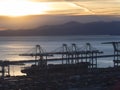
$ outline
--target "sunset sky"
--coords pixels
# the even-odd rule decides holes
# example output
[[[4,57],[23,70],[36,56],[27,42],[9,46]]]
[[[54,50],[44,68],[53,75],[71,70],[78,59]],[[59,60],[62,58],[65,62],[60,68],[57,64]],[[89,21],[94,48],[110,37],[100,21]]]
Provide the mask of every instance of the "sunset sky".
[[[87,22],[94,21],[98,20],[98,21],[103,19],[104,20],[118,20],[120,19],[119,14],[120,16],[120,0],[0,0],[0,30],[9,29],[15,29],[28,28],[29,25],[32,25],[32,28],[42,25],[49,24],[50,20],[52,19],[53,22],[51,23],[58,23],[70,21],[69,19],[73,20],[77,20],[82,22]],[[84,20],[83,18],[84,16]],[[29,28],[31,28],[30,26]],[[79,20],[78,19],[79,17]]]

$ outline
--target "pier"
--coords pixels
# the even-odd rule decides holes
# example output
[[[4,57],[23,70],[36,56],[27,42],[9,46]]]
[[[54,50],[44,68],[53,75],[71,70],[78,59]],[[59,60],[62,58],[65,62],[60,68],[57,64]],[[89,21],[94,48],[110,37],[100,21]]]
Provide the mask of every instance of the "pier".
[[[49,52],[44,49],[39,45],[34,46],[34,53],[32,50],[32,53],[30,52],[19,54],[18,55],[22,57],[24,56],[29,57],[34,57],[34,60],[23,60],[11,61],[13,60],[8,61],[0,60],[0,62],[1,72],[0,70],[1,76],[0,89],[9,90],[9,89],[14,90],[63,90],[71,90],[71,88],[78,88],[78,90],[84,90],[84,88],[90,89],[91,87],[91,90],[99,90],[95,87],[97,87],[101,90],[108,90],[113,87],[116,83],[120,82],[120,66],[120,52],[119,48],[120,46],[120,42],[106,42],[101,44],[110,44],[112,45],[114,50],[113,54],[104,54],[104,51],[99,50],[89,43],[86,43],[83,47],[79,47],[74,43],[70,45],[64,44],[53,51]],[[28,63],[32,63],[31,67],[24,67],[21,71],[21,72],[26,74],[26,76],[10,76],[10,66],[15,65],[24,65]],[[98,62],[99,58],[109,58],[109,57],[113,58],[113,67],[109,67],[103,68],[98,67]],[[49,62],[54,62],[54,61],[59,63],[55,64],[49,64]]]
[[[120,56],[119,52],[120,52],[119,48],[120,46],[120,42],[106,42],[101,44],[109,44],[113,45],[114,51],[112,55],[105,55],[104,52],[99,50],[94,47],[89,43],[87,43],[82,47],[78,47],[75,43],[71,44],[71,46],[66,45],[68,44],[64,44],[60,47],[51,52],[48,52],[43,49],[40,45],[36,45],[34,51],[36,52],[31,53],[27,53],[19,54],[19,56],[28,56],[35,57],[35,59],[33,60],[26,60],[10,61],[5,61],[1,60],[0,63],[0,67],[2,68],[0,72],[2,73],[2,76],[3,78],[6,72],[8,76],[9,75],[10,69],[10,65],[24,65],[26,63],[35,63],[35,65],[44,64],[45,64],[46,67],[49,61],[59,61],[59,63],[64,64],[74,64],[82,62],[86,62],[90,63],[89,68],[97,68],[97,63],[98,65],[97,60],[99,58],[104,58],[113,57],[113,61],[114,67],[119,67],[120,61]]]

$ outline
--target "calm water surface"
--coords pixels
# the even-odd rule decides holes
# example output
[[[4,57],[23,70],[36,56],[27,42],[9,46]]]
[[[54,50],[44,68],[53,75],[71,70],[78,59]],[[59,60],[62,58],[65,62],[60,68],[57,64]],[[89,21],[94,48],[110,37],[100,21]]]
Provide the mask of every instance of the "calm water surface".
[[[90,43],[91,43],[93,47],[102,51],[104,51],[104,54],[113,54],[113,49],[112,45],[102,44],[100,43],[105,42],[118,41],[120,40],[120,36],[41,36],[37,37],[0,37],[0,59],[3,60],[12,60],[10,61],[19,60],[24,60],[35,59],[31,57],[22,57],[17,54],[25,53],[34,52],[35,45],[39,44],[40,45],[44,48],[45,51],[53,51],[62,46],[63,42],[64,43],[68,44],[69,47],[72,43],[76,43],[78,47],[83,48],[85,44],[89,42]],[[113,64],[112,62],[113,58],[106,58],[102,59],[99,59],[98,62],[98,66],[100,67],[104,67],[102,66],[106,67],[114,65]],[[20,72],[20,67],[22,66],[12,66],[11,69],[11,74],[14,75],[18,75],[22,74]]]

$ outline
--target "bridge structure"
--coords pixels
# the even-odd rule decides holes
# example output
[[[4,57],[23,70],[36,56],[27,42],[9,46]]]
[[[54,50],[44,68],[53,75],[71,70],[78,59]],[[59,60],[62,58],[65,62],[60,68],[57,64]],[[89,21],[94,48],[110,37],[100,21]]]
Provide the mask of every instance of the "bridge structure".
[[[120,42],[106,42],[102,44],[111,44],[113,47],[114,51],[113,55],[115,56],[113,56],[114,58],[113,63],[114,61],[114,67],[119,67],[120,65]]]
[[[6,61],[0,60],[0,71],[1,77],[3,80],[5,76],[10,76],[10,65],[21,65],[25,64],[18,61]]]
[[[7,61],[0,60],[0,67],[2,68],[0,72],[1,74],[2,72],[2,76],[3,78],[6,74],[9,75],[10,75],[10,65],[22,65],[26,63],[36,63],[34,64],[39,66],[46,67],[47,67],[49,61],[60,61],[59,64],[61,61],[61,64],[75,64],[83,62],[85,62],[89,63],[89,68],[97,68],[98,60],[96,59],[101,58],[113,57],[114,58],[113,62],[114,60],[114,67],[119,66],[119,61],[120,63],[119,59],[120,55],[119,54],[120,50],[117,48],[119,48],[119,44],[118,43],[120,42],[107,42],[103,44],[112,44],[114,49],[114,54],[110,55],[105,55],[104,56],[103,51],[101,51],[92,46],[90,43],[86,43],[83,47],[79,47],[74,43],[69,46],[66,44],[64,44],[60,47],[54,50],[55,51],[48,52],[39,45],[36,45],[34,49],[34,52],[30,53],[29,52],[27,53],[19,54],[19,56],[30,56],[36,58],[33,60],[27,60]]]
[[[44,52],[44,50],[40,45],[36,45],[36,52],[34,53],[28,53],[20,54],[20,56],[33,56],[35,57],[35,64],[39,65],[42,64],[43,64],[47,66],[47,61],[51,61],[54,60],[59,61],[57,60],[61,61],[62,64],[74,64],[82,62],[88,62],[90,63],[89,68],[97,68],[97,59],[98,55],[102,54],[103,52],[98,50],[91,45],[90,43],[86,43],[86,45],[85,46],[80,48],[74,43],[72,44],[71,45],[71,46],[66,45],[68,44],[63,44],[62,47],[60,47],[51,52]],[[49,57],[54,57],[52,58],[47,58]],[[36,62],[37,60],[38,62],[37,64]]]

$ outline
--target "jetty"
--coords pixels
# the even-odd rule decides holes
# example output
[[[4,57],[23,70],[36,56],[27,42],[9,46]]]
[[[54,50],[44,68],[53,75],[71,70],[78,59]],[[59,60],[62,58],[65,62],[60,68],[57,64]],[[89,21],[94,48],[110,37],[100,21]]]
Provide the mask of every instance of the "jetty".
[[[94,47],[89,43],[86,43],[83,47],[79,47],[74,43],[69,46],[66,44],[64,44],[60,47],[51,52],[48,52],[43,49],[40,45],[36,45],[35,48],[35,52],[31,53],[27,53],[19,54],[19,56],[28,56],[36,58],[33,60],[26,60],[10,61],[6,61],[0,60],[0,62],[1,72],[0,70],[2,80],[5,80],[6,76],[9,76],[10,78],[10,65],[23,65],[27,63],[35,63],[30,67],[26,67],[21,70],[21,72],[26,74],[26,76],[22,77],[16,77],[15,81],[11,81],[13,84],[13,82],[17,82],[19,86],[15,87],[18,88],[20,89],[18,90],[38,90],[42,88],[45,88],[41,90],[46,90],[50,88],[52,89],[49,90],[51,90],[55,88],[55,90],[62,90],[60,89],[67,90],[72,90],[69,88],[78,88],[89,87],[89,89],[94,86],[95,85],[97,85],[99,88],[94,90],[104,90],[100,88],[104,87],[105,90],[107,90],[110,86],[108,88],[107,84],[112,84],[119,81],[120,69],[120,42],[105,42],[101,44],[110,44],[113,46],[113,50],[114,48],[113,54],[109,55],[105,55],[103,51],[101,51]],[[101,58],[110,58],[108,57],[113,57],[113,67],[101,68],[98,67],[98,59]],[[25,87],[21,86],[22,83],[25,84],[28,84],[28,89],[22,89]],[[49,62],[57,62],[57,64],[49,64]],[[30,85],[36,86],[31,88],[33,88],[34,89],[30,89]],[[9,79],[9,82],[7,79],[7,83],[10,82],[11,79]],[[104,82],[105,79],[108,79],[108,81]],[[40,87],[38,86],[37,84],[38,84],[42,86]],[[75,80],[74,83],[72,83],[73,81],[71,80]],[[26,79],[26,83],[22,82],[25,81]],[[44,84],[45,86],[43,87],[42,85]],[[109,82],[111,79],[111,83]],[[35,83],[36,81],[37,83],[36,85]],[[8,85],[8,87],[10,86],[12,85]],[[15,90],[17,89],[13,89],[11,90]],[[103,78],[103,79],[100,78],[104,77]],[[88,89],[84,89],[87,90],[89,90]],[[102,85],[101,87],[99,86]]]

